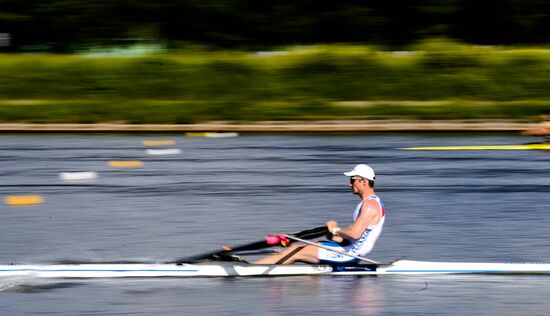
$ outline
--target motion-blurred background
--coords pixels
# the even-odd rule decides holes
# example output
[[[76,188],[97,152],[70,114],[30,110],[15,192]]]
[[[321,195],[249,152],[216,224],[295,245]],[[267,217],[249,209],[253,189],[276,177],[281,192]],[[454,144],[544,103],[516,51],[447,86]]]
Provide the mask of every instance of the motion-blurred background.
[[[248,121],[370,119],[440,120],[444,119],[538,121],[548,118],[550,111],[548,91],[550,84],[550,2],[539,0],[511,0],[339,1],[157,0],[99,0],[95,1],[61,0],[0,0],[0,122],[67,123],[123,122],[134,123],[191,123],[211,121]]]

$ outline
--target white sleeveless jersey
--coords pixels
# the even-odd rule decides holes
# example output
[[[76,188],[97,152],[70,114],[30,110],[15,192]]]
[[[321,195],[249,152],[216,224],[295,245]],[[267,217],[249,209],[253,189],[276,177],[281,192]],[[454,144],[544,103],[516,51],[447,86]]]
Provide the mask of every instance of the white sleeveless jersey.
[[[375,200],[379,205],[381,214],[381,218],[379,222],[375,225],[369,225],[367,228],[359,238],[355,240],[349,240],[352,244],[345,246],[346,252],[356,255],[360,256],[364,256],[370,252],[373,248],[376,242],[382,231],[385,219],[385,212],[383,204],[378,196],[373,195],[369,197],[368,196],[367,200]],[[356,221],[360,214],[363,201],[361,201],[357,206],[354,213],[353,217],[353,221]]]
[[[378,224],[374,225],[369,225],[359,238],[355,240],[351,239],[346,239],[344,243],[337,243],[333,241],[325,241],[321,244],[328,249],[319,248],[318,253],[318,258],[321,263],[338,263],[355,262],[357,259],[329,250],[328,248],[334,249],[346,253],[352,254],[358,256],[365,256],[372,250],[376,242],[382,231],[385,219],[385,211],[382,203],[378,196],[372,195],[366,199],[368,200],[373,199],[380,205],[381,218]],[[363,201],[361,201],[357,206],[354,213],[353,220],[355,223],[360,214]]]

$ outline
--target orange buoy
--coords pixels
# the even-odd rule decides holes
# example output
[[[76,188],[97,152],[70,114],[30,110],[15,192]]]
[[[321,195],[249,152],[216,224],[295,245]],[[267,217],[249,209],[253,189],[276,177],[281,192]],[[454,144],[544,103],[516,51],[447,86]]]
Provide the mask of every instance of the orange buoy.
[[[129,160],[127,161],[109,161],[109,166],[115,168],[132,168],[139,167],[143,166],[143,162],[138,160]]]
[[[37,204],[43,203],[43,198],[39,195],[30,195],[22,196],[8,195],[10,196],[6,196],[4,200],[5,204],[13,206],[38,205]]]
[[[531,129],[523,132],[522,134],[532,136],[537,136],[550,137],[550,121],[548,121],[542,123]]]

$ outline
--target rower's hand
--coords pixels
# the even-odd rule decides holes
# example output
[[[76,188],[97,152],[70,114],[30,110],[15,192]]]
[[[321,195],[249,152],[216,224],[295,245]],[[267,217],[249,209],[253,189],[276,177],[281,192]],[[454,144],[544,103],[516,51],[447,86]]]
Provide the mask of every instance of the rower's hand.
[[[334,228],[338,227],[338,223],[335,221],[329,221],[327,222],[326,223],[327,229],[330,233]]]
[[[335,236],[332,234],[332,230],[337,227],[338,227],[338,225],[336,221],[330,221],[326,222],[327,231],[328,231],[327,235],[324,237],[327,238],[329,240],[330,240],[337,241],[333,239],[337,236]]]

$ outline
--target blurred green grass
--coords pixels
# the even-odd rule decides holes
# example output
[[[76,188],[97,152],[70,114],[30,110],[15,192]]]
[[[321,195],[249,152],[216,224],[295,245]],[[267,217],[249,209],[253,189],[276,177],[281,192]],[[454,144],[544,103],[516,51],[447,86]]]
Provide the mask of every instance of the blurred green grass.
[[[169,54],[134,57],[96,57],[76,55],[0,55],[0,122],[69,123],[123,122],[128,123],[194,123],[211,121],[320,120],[357,119],[410,119],[414,120],[475,119],[500,119],[534,121],[550,112],[550,49],[542,48],[485,47],[460,44],[442,40],[431,40],[411,46],[407,51],[385,51],[379,47],[335,45],[295,47],[269,52],[219,51],[185,51]]]

